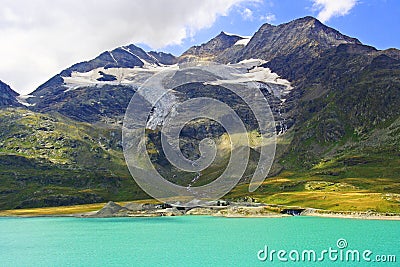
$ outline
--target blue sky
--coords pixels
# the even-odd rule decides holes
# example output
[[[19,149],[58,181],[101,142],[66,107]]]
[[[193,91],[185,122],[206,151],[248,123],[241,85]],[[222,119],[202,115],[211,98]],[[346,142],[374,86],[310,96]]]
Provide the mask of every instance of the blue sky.
[[[307,0],[275,0],[270,1],[266,0],[261,2],[241,5],[232,9],[228,16],[220,16],[211,28],[201,30],[192,38],[188,38],[180,45],[167,46],[162,50],[178,55],[185,51],[188,47],[206,42],[223,31],[237,34],[247,36],[253,35],[259,28],[263,24],[267,22],[267,16],[269,16],[269,23],[275,25],[288,22],[294,19],[310,15],[317,18],[319,11],[313,8],[313,1]],[[379,49],[396,48],[400,48],[400,1],[396,0],[366,0],[362,1],[358,1],[350,11],[344,15],[332,16],[325,24],[338,30],[342,33],[359,39],[362,43],[373,46]],[[246,17],[243,10],[247,8],[252,12],[251,17]]]
[[[400,0],[394,0],[133,0],[34,0],[1,0],[0,17],[0,35],[2,39],[0,43],[0,79],[22,94],[27,94],[56,74],[73,64],[91,59],[103,52],[127,44],[138,44],[146,50],[164,51],[179,55],[191,46],[203,43],[218,35],[222,31],[246,36],[253,35],[265,21],[275,25],[309,15],[317,17],[326,24],[350,36],[355,37],[364,43],[382,49],[393,47],[400,48]]]

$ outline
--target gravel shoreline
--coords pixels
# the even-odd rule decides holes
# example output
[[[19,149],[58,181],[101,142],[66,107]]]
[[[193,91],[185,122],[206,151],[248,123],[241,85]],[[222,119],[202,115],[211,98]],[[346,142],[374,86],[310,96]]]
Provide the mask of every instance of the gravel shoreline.
[[[21,215],[2,213],[0,211],[0,217],[21,217],[25,218],[34,217],[64,217],[87,218],[104,218],[127,217],[151,217],[174,216],[212,216],[232,218],[276,218],[296,216],[307,216],[329,218],[357,219],[378,220],[400,220],[400,214],[390,213],[380,213],[372,211],[361,212],[359,211],[333,211],[309,208],[291,207],[287,207],[276,205],[269,205],[258,203],[231,203],[224,205],[214,205],[189,208],[181,208],[173,207],[163,204],[140,204],[132,202],[122,206],[110,201],[104,207],[99,210],[95,211],[81,213],[65,214],[49,214]]]

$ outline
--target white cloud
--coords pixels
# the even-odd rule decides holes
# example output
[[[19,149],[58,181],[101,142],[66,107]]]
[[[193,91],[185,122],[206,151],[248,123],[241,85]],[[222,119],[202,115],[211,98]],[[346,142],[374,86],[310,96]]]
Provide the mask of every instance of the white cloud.
[[[271,23],[275,21],[276,20],[276,16],[274,14],[270,13],[268,14],[260,17],[260,20],[264,22]]]
[[[77,0],[2,0],[2,7],[0,11],[0,36],[2,36],[0,44],[0,79],[8,83],[20,92],[26,93],[34,89],[53,75],[74,63],[97,56],[100,52],[130,43],[144,43],[155,49],[159,49],[168,45],[179,44],[185,39],[195,35],[199,30],[211,27],[219,16],[227,16],[234,6],[238,7],[245,2],[256,2],[260,0],[142,0],[87,0],[83,1]]]
[[[348,14],[353,7],[357,4],[357,0],[312,0],[314,4],[313,3],[313,8],[317,11],[319,11],[317,17],[321,22],[325,22],[332,18],[332,17],[339,16],[343,16]]]
[[[243,19],[246,20],[253,20],[253,12],[252,10],[248,8],[244,8],[241,13]]]

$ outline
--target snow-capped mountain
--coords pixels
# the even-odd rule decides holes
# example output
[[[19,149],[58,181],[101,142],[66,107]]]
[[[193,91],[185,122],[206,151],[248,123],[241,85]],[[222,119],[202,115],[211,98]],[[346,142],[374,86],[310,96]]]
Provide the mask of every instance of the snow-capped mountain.
[[[21,96],[20,101],[34,110],[42,112],[57,112],[80,121],[94,122],[121,123],[126,107],[135,91],[140,85],[154,74],[169,68],[173,68],[180,62],[203,60],[216,61],[243,70],[243,77],[238,77],[236,81],[256,81],[269,101],[278,123],[278,133],[283,133],[293,125],[295,120],[299,118],[294,111],[299,99],[308,87],[321,83],[317,78],[319,73],[311,74],[308,68],[320,60],[322,65],[330,61],[329,57],[346,57],[357,54],[366,55],[363,64],[369,64],[375,56],[383,53],[391,58],[398,52],[379,52],[374,48],[361,44],[358,40],[344,35],[311,17],[305,17],[288,23],[276,26],[265,24],[250,38],[223,32],[204,44],[190,48],[179,57],[159,52],[147,52],[134,45],[123,46],[103,53],[94,59],[76,64],[56,75],[28,96]],[[164,114],[162,107],[158,107],[159,114],[155,113],[160,124],[160,114]]]
[[[154,74],[176,63],[176,59],[173,55],[161,52],[146,52],[142,49],[134,45],[129,45],[117,48],[111,51],[107,51],[101,54],[94,59],[76,64],[60,72],[38,88],[28,96],[24,96],[27,105],[31,106],[33,110],[42,112],[55,111],[77,120],[91,122],[101,121],[109,123],[120,123],[128,103],[135,91],[143,82]]]
[[[177,68],[177,59],[172,55],[159,52],[147,52],[133,45],[129,45],[105,52],[92,60],[76,64],[56,75],[28,96],[22,96],[25,105],[31,106],[33,110],[43,112],[55,111],[77,120],[91,122],[101,121],[108,123],[121,123],[126,108],[136,89],[154,74],[172,68]],[[267,63],[263,60],[248,59],[229,66],[242,71],[242,75],[231,82],[257,82],[266,95],[270,99],[278,121],[282,121],[280,111],[286,96],[292,88],[290,82],[280,77],[268,68],[260,65]],[[250,37],[242,37],[222,32],[206,44],[190,49],[179,58],[179,62],[185,62],[189,59],[204,60],[210,60],[219,53],[234,46],[241,50]],[[173,104],[166,102],[165,107],[161,106],[157,107],[149,121],[149,128],[153,129],[162,123],[163,118],[168,114],[165,110]],[[285,125],[282,129],[289,128]],[[283,133],[280,128],[278,132]],[[279,107],[275,107],[275,102]]]
[[[101,82],[110,82],[106,84],[114,84],[135,83],[133,76],[136,76],[137,72],[146,77],[140,78],[142,80],[156,72],[164,66],[172,65],[176,63],[176,59],[173,55],[160,52],[146,52],[142,49],[134,45],[130,45],[117,48],[111,51],[104,52],[94,59],[76,64],[64,70],[42,85],[31,94],[37,99],[32,99],[33,103],[39,102],[38,98],[43,97],[48,94],[53,94],[58,92],[62,86],[67,90],[87,83],[87,85],[94,84],[105,84]]]

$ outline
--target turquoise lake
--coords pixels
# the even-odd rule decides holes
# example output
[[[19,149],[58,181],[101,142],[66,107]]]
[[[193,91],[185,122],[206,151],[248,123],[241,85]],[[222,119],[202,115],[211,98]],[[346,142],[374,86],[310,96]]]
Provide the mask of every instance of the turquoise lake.
[[[76,218],[0,218],[0,266],[400,266],[400,221],[385,221],[346,219],[303,217],[269,218],[230,218],[194,216],[180,216],[182,217],[86,219]],[[283,250],[280,261],[276,253],[261,262],[257,257],[265,257],[264,249],[268,246],[268,254],[273,250]],[[358,250],[362,259],[353,261],[350,253],[348,262],[345,256],[348,250]],[[330,260],[326,252],[321,259],[321,251],[330,249],[334,260]],[[375,262],[376,256],[387,261],[393,262]],[[317,259],[313,261],[312,252],[305,251],[316,251]],[[367,250],[366,257],[369,263],[362,258],[362,253]],[[296,251],[300,254],[298,261],[294,261],[297,256]],[[304,251],[304,260],[300,257]]]

